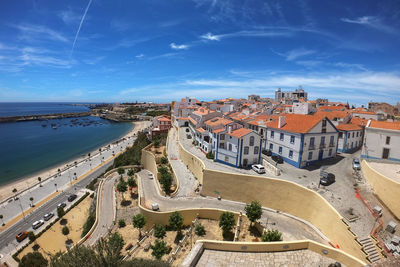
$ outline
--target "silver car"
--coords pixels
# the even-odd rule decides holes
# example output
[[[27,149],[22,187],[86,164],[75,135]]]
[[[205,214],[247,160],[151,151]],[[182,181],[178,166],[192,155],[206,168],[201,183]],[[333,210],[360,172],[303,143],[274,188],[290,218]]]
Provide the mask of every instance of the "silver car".
[[[361,170],[361,167],[360,162],[358,158],[354,158],[353,160],[352,167],[354,170]]]
[[[37,220],[39,221],[35,221],[32,225],[32,228],[35,229],[37,229],[44,224],[44,221],[42,220]]]

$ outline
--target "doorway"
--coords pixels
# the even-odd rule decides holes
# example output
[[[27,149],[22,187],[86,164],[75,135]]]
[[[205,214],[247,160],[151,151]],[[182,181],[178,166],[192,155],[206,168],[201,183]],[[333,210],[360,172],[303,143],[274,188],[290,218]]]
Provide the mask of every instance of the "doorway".
[[[383,148],[382,159],[388,159],[389,157],[389,153],[390,149],[388,148]]]

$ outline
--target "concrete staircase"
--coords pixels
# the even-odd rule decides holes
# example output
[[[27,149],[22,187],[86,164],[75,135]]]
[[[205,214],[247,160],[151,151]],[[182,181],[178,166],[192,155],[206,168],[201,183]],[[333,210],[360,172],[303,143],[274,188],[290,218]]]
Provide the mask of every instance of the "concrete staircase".
[[[359,241],[362,245],[364,250],[368,255],[368,259],[372,262],[375,262],[380,260],[381,258],[380,254],[381,255],[373,241],[372,241],[370,237],[365,237],[367,238],[363,238],[359,239]]]

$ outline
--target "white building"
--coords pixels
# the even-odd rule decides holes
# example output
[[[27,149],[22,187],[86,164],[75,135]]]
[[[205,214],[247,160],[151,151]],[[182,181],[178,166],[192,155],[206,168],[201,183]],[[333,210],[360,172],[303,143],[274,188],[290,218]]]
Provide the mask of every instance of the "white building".
[[[306,115],[311,113],[315,111],[315,110],[312,106],[312,104],[307,102],[294,102],[292,106],[292,113],[297,114],[301,114]]]
[[[393,161],[400,161],[400,122],[375,121],[371,120],[366,125],[364,136],[364,144],[362,149],[362,153],[361,157],[367,159],[385,159]]]
[[[217,145],[215,153],[215,161],[223,163],[235,167],[241,168],[245,168],[253,164],[258,164],[261,159],[261,139],[259,135],[253,131],[249,129],[243,128],[234,130],[220,131],[217,135]]]
[[[275,116],[275,119],[267,123],[267,129],[265,145],[264,149],[271,151],[273,155],[279,155],[288,163],[296,167],[301,168],[305,167],[315,162],[334,157],[336,157],[338,137],[339,132],[333,124],[328,118],[322,118],[318,116],[294,114],[288,114],[280,116]]]
[[[338,152],[349,153],[353,152],[357,150],[361,147],[363,139],[363,129],[359,126],[355,124],[347,123],[349,124],[340,124],[336,127],[339,131],[338,148]]]

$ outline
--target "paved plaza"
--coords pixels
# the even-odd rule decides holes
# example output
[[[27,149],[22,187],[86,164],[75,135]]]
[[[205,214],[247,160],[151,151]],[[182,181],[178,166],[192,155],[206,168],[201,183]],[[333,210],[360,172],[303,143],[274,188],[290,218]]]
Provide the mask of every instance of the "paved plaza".
[[[276,267],[283,266],[287,267],[310,266],[328,266],[335,261],[319,254],[308,250],[302,250],[282,252],[273,252],[269,253],[261,252],[239,252],[223,251],[211,250],[205,249],[196,265],[198,267],[217,267],[248,266],[246,267],[255,266],[272,266]]]

